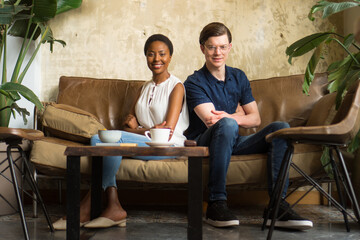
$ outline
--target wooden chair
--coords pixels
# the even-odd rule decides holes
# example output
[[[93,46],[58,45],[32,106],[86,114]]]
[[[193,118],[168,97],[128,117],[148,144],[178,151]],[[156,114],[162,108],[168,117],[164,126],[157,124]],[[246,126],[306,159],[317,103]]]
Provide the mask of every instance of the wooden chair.
[[[346,146],[356,135],[360,127],[360,114],[359,110],[360,102],[360,79],[350,87],[346,94],[340,107],[330,125],[297,127],[279,130],[266,136],[266,140],[270,142],[275,138],[280,138],[288,140],[288,148],[285,154],[275,186],[266,211],[262,227],[263,231],[269,216],[272,220],[267,239],[271,239],[277,216],[282,193],[285,185],[285,181],[291,166],[298,172],[336,207],[343,214],[345,224],[347,231],[350,231],[347,216],[360,223],[359,213],[359,205],[355,195],[345,162],[339,147]],[[340,204],[318,184],[312,177],[308,175],[292,162],[294,147],[298,143],[302,143],[320,145],[329,147],[330,159],[332,170],[339,195]],[[345,191],[351,202],[355,218],[346,210],[346,204],[341,186],[341,182]],[[336,163],[333,153],[334,150],[338,158],[338,163]]]
[[[31,141],[40,139],[44,136],[42,132],[37,130],[27,129],[0,127],[0,142],[5,142],[7,145],[7,158],[0,163],[1,164],[6,164],[6,159],[9,165],[4,171],[8,168],[10,168],[11,176],[12,179],[7,179],[13,184],[16,197],[23,229],[25,239],[29,239],[29,236],[24,213],[22,198],[20,193],[22,192],[26,193],[29,197],[33,197],[19,186],[16,175],[15,168],[19,170],[24,178],[24,180],[28,182],[32,190],[35,194],[37,199],[41,205],[51,231],[53,232],[54,230],[49,216],[40,194],[36,183],[33,177],[32,172],[30,169],[29,162],[23,150],[20,145],[24,139],[30,140]],[[18,150],[23,161],[24,169],[22,169],[15,163],[20,159],[13,159],[12,154],[12,149]],[[0,175],[5,176],[1,172]]]

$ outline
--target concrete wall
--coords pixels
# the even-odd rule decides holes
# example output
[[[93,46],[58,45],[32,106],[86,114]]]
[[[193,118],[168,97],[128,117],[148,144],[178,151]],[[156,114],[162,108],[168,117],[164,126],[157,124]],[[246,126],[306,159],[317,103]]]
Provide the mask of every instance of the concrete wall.
[[[313,23],[306,18],[311,6],[317,2],[313,0],[298,0],[294,1],[282,0],[123,0],[84,0],[81,8],[60,15],[50,22],[55,37],[67,41],[67,46],[63,49],[59,44],[54,47],[54,53],[50,54],[47,46],[43,46],[41,52],[41,100],[56,100],[58,80],[61,75],[87,76],[102,78],[113,78],[146,80],[151,78],[151,73],[147,68],[143,51],[143,46],[147,38],[154,33],[161,33],[166,35],[172,40],[175,50],[169,69],[171,73],[183,80],[196,69],[202,67],[204,59],[199,47],[198,39],[201,29],[208,23],[214,21],[221,21],[229,27],[233,35],[233,48],[228,61],[229,65],[243,69],[251,80],[261,78],[303,73],[308,59],[304,57],[295,60],[293,66],[288,64],[285,52],[286,47],[295,41],[307,35],[320,31],[326,31],[333,28],[339,32],[343,31],[343,19],[341,14],[327,20],[318,20]],[[329,51],[326,61],[331,62],[342,54],[336,51]],[[327,63],[323,62],[317,71],[322,72],[326,70]]]

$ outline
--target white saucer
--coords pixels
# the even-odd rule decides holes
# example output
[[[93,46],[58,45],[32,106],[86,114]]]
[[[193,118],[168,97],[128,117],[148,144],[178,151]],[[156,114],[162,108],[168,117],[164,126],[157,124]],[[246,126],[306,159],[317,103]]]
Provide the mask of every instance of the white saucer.
[[[100,142],[102,143],[96,143],[96,146],[120,146],[121,143],[104,143]]]
[[[163,143],[159,142],[144,142],[148,145],[154,147],[166,147],[174,145],[174,143],[168,142]]]

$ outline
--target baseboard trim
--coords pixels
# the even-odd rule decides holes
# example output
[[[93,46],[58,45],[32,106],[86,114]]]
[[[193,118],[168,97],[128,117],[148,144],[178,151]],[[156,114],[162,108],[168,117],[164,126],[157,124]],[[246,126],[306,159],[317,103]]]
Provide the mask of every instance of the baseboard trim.
[[[143,190],[139,191],[139,189],[134,190],[130,189],[119,189],[119,199],[123,205],[154,205],[164,205],[166,206],[187,205],[187,191],[185,190]],[[269,201],[269,197],[267,191],[230,191],[228,193],[228,204],[231,206],[266,206]],[[327,203],[318,191],[312,191],[297,204],[311,204],[318,205]],[[41,190],[41,194],[46,204],[55,204],[60,203],[58,191],[54,190],[45,189]],[[291,204],[292,204],[298,200],[306,191],[296,191],[286,200]],[[66,204],[66,192],[65,189],[62,193],[62,203]],[[26,197],[25,202],[27,203],[31,203],[31,199]],[[82,196],[86,195],[86,190],[82,190],[81,195]],[[206,193],[204,193],[204,201],[206,201]]]

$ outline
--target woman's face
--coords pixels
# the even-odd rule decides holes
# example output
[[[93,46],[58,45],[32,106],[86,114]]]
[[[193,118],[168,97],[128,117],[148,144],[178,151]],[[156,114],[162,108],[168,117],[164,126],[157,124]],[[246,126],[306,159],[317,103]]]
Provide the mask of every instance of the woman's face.
[[[153,75],[160,75],[165,73],[167,74],[168,73],[167,69],[169,64],[171,60],[170,52],[168,47],[164,42],[160,41],[153,41],[149,46],[146,53],[147,64],[149,68],[153,73]]]

